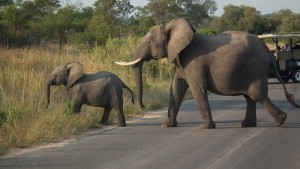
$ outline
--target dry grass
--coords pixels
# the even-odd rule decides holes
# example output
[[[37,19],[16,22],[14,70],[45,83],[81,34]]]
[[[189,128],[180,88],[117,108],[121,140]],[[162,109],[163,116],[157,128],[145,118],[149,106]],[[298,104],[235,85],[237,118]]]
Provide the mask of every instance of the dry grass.
[[[133,38],[129,38],[120,42],[111,40],[109,44],[104,48],[97,47],[91,52],[80,52],[70,47],[65,47],[64,51],[59,51],[51,49],[11,49],[1,48],[0,67],[0,152],[1,155],[11,148],[20,148],[43,142],[56,142],[73,135],[94,127],[99,127],[98,122],[102,114],[103,109],[84,106],[80,115],[75,116],[71,114],[65,113],[67,101],[67,94],[64,87],[51,87],[51,101],[48,109],[45,109],[45,101],[44,88],[47,77],[56,66],[73,61],[78,61],[84,65],[86,73],[91,73],[102,70],[110,71],[116,74],[134,91],[135,91],[130,67],[121,67],[113,63],[118,60],[129,60],[136,47],[137,39]],[[145,94],[144,101],[148,109],[158,108],[167,105],[170,82],[170,74],[172,67],[166,65],[162,62],[156,64],[165,70],[159,70],[158,75],[158,79],[146,74],[145,81]],[[124,109],[126,117],[140,115],[141,111],[136,104],[132,105],[129,92],[124,91],[125,100]],[[151,65],[147,72],[151,72]],[[115,112],[112,112],[112,117],[114,117]],[[159,71],[164,71],[168,74],[166,74]],[[145,63],[145,70],[147,68]],[[110,120],[113,122],[114,118]]]

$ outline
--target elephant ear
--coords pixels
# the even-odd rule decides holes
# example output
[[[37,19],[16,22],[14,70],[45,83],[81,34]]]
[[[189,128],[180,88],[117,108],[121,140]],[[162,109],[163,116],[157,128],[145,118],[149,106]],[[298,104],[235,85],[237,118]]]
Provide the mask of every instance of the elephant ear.
[[[84,72],[83,70],[83,66],[78,62],[71,62],[73,63],[68,63],[66,66],[69,72],[68,79],[67,77],[68,85],[66,86],[70,87],[79,79],[81,78]]]
[[[178,55],[192,40],[195,30],[188,20],[187,20],[183,18],[177,18],[167,23],[165,27],[168,33],[169,37],[167,48],[168,55],[168,59],[169,63],[172,63],[177,56],[178,58]]]

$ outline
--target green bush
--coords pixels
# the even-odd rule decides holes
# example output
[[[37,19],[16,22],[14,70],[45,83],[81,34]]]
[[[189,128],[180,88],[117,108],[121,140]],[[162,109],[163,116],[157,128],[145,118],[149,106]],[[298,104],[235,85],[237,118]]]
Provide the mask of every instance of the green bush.
[[[24,120],[25,116],[26,107],[24,106],[18,106],[11,102],[8,103],[7,114],[7,118],[6,122],[7,124],[12,126],[16,126],[17,122],[20,120]]]
[[[217,34],[217,31],[214,30],[209,28],[200,28],[199,30],[198,28],[196,32],[203,35],[213,35]]]

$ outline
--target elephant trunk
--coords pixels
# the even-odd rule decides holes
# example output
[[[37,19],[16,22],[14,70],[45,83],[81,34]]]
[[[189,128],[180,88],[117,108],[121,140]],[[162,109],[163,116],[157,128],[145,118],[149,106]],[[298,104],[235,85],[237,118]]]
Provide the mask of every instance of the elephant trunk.
[[[145,107],[143,103],[142,97],[143,95],[143,87],[142,76],[142,72],[143,62],[141,62],[138,64],[133,66],[133,70],[135,81],[137,88],[137,97],[138,103],[141,109],[144,109]]]
[[[50,101],[50,86],[51,86],[53,82],[53,78],[50,77],[47,82],[46,85],[45,90],[46,88],[46,98],[47,96],[46,108],[48,108]]]
[[[143,103],[143,98],[142,100],[143,92],[143,87],[142,76],[142,72],[143,64],[146,59],[147,62],[150,58],[150,49],[148,45],[147,41],[143,41],[138,47],[135,53],[134,58],[135,60],[140,59],[141,59],[139,62],[133,65],[133,72],[135,80],[135,81],[137,88],[138,91],[137,96],[138,103],[141,109],[144,109],[145,107]]]
[[[134,55],[134,61],[130,62],[114,62],[116,63],[123,66],[133,66],[133,73],[138,92],[137,97],[138,103],[141,109],[144,109],[145,107],[142,100],[143,91],[142,72],[143,65],[144,61],[147,61],[151,59],[150,54],[150,48],[147,40],[143,40],[139,45]]]

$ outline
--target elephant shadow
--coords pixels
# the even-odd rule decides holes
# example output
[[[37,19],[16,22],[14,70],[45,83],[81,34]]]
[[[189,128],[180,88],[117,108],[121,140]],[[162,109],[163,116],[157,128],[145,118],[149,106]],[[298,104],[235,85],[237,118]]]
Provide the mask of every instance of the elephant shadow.
[[[216,124],[218,124],[218,127],[216,128],[227,128],[225,129],[232,128],[241,128],[240,125],[242,121],[243,120],[232,120],[230,121],[216,121]],[[262,120],[257,120],[257,127],[266,128],[277,128],[277,126],[272,123],[274,122],[270,121]],[[300,128],[300,123],[290,123],[286,122],[285,124],[280,127],[283,128],[287,128],[285,129],[292,128]]]
[[[287,122],[282,126],[280,127],[282,128],[300,128],[300,123],[291,123]]]

